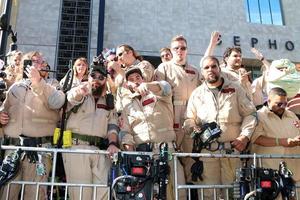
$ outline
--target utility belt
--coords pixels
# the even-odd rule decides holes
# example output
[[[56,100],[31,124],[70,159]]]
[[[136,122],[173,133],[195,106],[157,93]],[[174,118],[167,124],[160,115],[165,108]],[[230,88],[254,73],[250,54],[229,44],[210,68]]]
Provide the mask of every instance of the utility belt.
[[[25,142],[24,146],[28,146],[25,144],[32,144],[29,146],[34,146],[39,147],[37,146],[42,146],[42,144],[51,143],[52,141],[52,136],[47,136],[43,137],[25,137],[24,142],[25,140]],[[4,139],[4,144],[8,145],[12,145],[19,146],[21,145],[21,139],[19,138],[15,138],[7,136],[5,136]]]
[[[204,148],[207,149],[209,151],[215,152],[216,151],[220,151],[220,153],[231,154],[235,152],[235,150],[231,144],[231,142],[220,142],[216,141],[214,142],[209,144]]]
[[[153,143],[149,142],[147,143],[143,143],[136,146],[136,151],[148,152],[152,152],[155,149],[159,149],[159,147],[160,143]],[[172,142],[168,142],[169,147],[170,149],[173,145],[173,147],[175,150],[174,146],[175,142],[174,141]]]
[[[73,146],[71,145],[89,145],[96,146],[101,150],[106,150],[108,147],[108,139],[105,139],[101,137],[95,136],[84,135],[76,133],[72,133],[72,131],[70,130],[66,130],[63,132],[62,141],[62,147],[64,148],[68,148]],[[53,143],[55,145],[57,145],[60,137],[60,128],[56,128],[54,132]]]
[[[72,144],[75,145],[85,144],[99,147],[100,150],[106,150],[108,147],[108,139],[105,139],[101,137],[95,136],[91,136],[78,134],[76,133],[72,133]]]
[[[187,101],[181,100],[173,100],[173,105],[176,106],[186,106],[187,105]]]

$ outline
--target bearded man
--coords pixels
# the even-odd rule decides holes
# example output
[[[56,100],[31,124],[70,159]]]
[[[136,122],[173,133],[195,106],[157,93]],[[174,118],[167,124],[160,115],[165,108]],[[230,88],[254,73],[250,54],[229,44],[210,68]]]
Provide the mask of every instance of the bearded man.
[[[106,87],[107,72],[104,66],[93,66],[89,74],[88,82],[83,82],[78,86],[71,89],[67,96],[69,105],[68,106],[69,117],[67,121],[67,132],[72,131],[72,137],[67,137],[68,135],[64,134],[64,141],[71,145],[71,149],[108,150],[111,154],[118,152],[117,136],[119,129],[117,125],[117,120],[115,112],[111,105],[110,98],[107,98]],[[110,168],[110,160],[103,154],[64,154],[63,157],[67,181],[69,183],[100,184],[107,184],[107,175]],[[68,191],[71,199],[93,199],[93,187],[84,187],[80,198],[80,187],[70,187]],[[96,193],[97,199],[107,199],[107,189],[98,187]],[[105,139],[108,139],[108,145],[104,144]]]

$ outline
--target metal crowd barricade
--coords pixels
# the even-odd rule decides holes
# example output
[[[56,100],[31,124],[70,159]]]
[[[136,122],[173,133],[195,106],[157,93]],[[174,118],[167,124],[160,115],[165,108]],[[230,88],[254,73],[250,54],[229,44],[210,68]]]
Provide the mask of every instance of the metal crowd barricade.
[[[214,196],[214,200],[218,200],[217,195],[217,189],[225,189],[226,191],[226,200],[229,200],[229,189],[233,188],[233,184],[227,185],[179,185],[178,182],[177,171],[178,167],[177,165],[177,161],[179,157],[190,157],[211,158],[231,158],[235,159],[248,158],[253,159],[253,163],[254,167],[256,167],[257,159],[258,159],[259,166],[261,166],[261,159],[284,159],[282,158],[291,159],[300,159],[300,154],[288,155],[266,154],[252,154],[244,155],[246,154],[241,155],[237,154],[221,154],[201,153],[173,153],[174,171],[174,185],[175,199],[178,200],[179,196],[178,192],[183,189],[189,191],[187,192],[188,196],[188,199],[191,200],[191,189],[200,189],[201,193],[201,195],[200,199],[203,200],[204,198],[204,190],[207,189],[213,189]],[[296,200],[300,200],[300,196],[298,196],[298,191],[300,187],[300,185],[296,185]]]
[[[21,185],[21,200],[24,196],[25,185],[36,185],[36,195],[35,199],[38,200],[39,194],[39,190],[40,186],[50,186],[50,200],[53,200],[54,186],[65,187],[64,200],[68,199],[68,187],[80,187],[80,199],[82,199],[82,193],[84,187],[93,187],[93,200],[97,200],[97,188],[100,187],[104,188],[108,188],[108,184],[94,184],[72,183],[64,183],[56,182],[55,179],[56,170],[57,156],[58,153],[90,154],[102,154],[107,155],[108,151],[98,150],[72,149],[59,149],[55,148],[33,147],[9,146],[4,145],[0,147],[5,150],[15,150],[20,149],[24,151],[34,151],[50,153],[52,154],[52,158],[53,160],[52,165],[51,182],[41,182],[19,181],[12,181],[8,184],[8,188],[6,196],[7,200],[9,196],[9,189],[10,185],[15,184]],[[221,154],[199,153],[174,153],[172,154],[174,165],[174,187],[175,199],[178,200],[178,192],[183,189],[188,191],[188,199],[191,200],[191,189],[199,189],[201,192],[201,199],[204,199],[204,191],[207,189],[214,189],[214,199],[217,199],[217,189],[226,189],[226,199],[229,200],[229,189],[233,188],[233,184],[227,185],[179,185],[178,182],[177,171],[178,167],[177,164],[178,158],[183,157],[189,157],[212,158],[231,158],[235,159],[248,158],[253,159],[253,164],[259,163],[259,167],[262,159],[280,159],[284,158],[295,159],[300,159],[300,154],[294,155],[285,155],[265,154],[261,155],[255,154],[244,155],[232,154]],[[125,152],[128,154],[136,154],[140,155],[145,154],[153,154],[148,152]],[[298,195],[298,188],[300,188],[300,185],[297,185],[296,198],[298,200],[300,200],[300,198]],[[108,193],[108,200],[110,196]],[[110,192],[109,188],[107,192]]]
[[[108,152],[106,151],[100,150],[68,149],[48,148],[40,147],[6,146],[4,145],[0,147],[5,150],[15,150],[20,149],[24,151],[33,151],[50,153],[54,154],[52,156],[53,161],[52,164],[51,182],[41,182],[19,181],[12,181],[6,185],[8,185],[7,189],[6,198],[7,200],[9,196],[10,185],[14,184],[18,184],[21,185],[21,194],[20,199],[23,199],[24,195],[25,185],[36,185],[36,195],[35,199],[38,200],[40,186],[49,186],[51,187],[50,194],[50,200],[53,200],[54,188],[54,186],[60,186],[65,187],[65,190],[64,199],[67,200],[68,188],[71,187],[79,187],[80,189],[80,200],[82,199],[82,192],[84,187],[91,187],[94,189],[93,192],[93,200],[97,200],[96,193],[98,187],[108,188],[107,184],[103,185],[104,184],[89,184],[75,183],[60,183],[55,181],[56,170],[57,156],[58,153],[64,153],[87,154],[108,154]],[[108,194],[108,200],[110,195],[111,194]],[[108,190],[110,193],[109,188]]]

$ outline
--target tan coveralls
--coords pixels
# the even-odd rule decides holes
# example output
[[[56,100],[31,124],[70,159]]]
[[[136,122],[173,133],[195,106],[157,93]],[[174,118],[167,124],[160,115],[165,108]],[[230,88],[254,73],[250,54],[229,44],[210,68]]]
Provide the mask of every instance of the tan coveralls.
[[[184,126],[187,129],[207,123],[212,122],[216,122],[220,127],[222,131],[221,135],[218,141],[225,143],[225,146],[230,146],[230,142],[240,135],[246,136],[250,139],[256,125],[256,119],[255,114],[256,110],[255,107],[246,94],[243,88],[235,81],[231,81],[223,77],[224,79],[224,83],[216,98],[205,82],[194,91],[191,96],[188,103],[185,123]],[[203,177],[203,181],[199,181],[198,184],[230,184],[233,182],[235,175],[235,170],[237,166],[238,160],[226,158],[205,158],[202,159],[204,166]],[[205,195],[208,199],[212,198],[212,191],[205,191]],[[203,153],[209,152],[210,153],[214,153],[208,150],[202,150]],[[215,153],[224,153],[225,152],[217,150]]]
[[[155,143],[154,147],[153,152],[157,154],[159,150],[158,147],[161,142],[165,142],[168,143],[169,151],[170,153],[175,152],[173,145],[173,141],[175,141],[176,136],[173,127],[173,117],[172,94],[170,85],[165,81],[156,82],[161,86],[161,90],[158,94],[150,93],[139,100],[139,97],[131,95],[131,102],[124,107],[122,115],[124,116],[124,124],[121,128],[123,136],[122,140],[122,144],[127,144],[137,146],[144,143]],[[169,164],[171,168],[170,177],[168,188],[168,192],[167,199],[174,199],[174,195],[172,190],[174,177],[174,170],[173,161],[170,161]],[[178,184],[185,184],[183,169],[180,163],[177,163],[178,169],[177,173],[178,175]],[[181,190],[179,194],[179,199],[185,199],[186,196],[185,191]]]
[[[83,98],[79,102],[75,99],[81,99],[76,91],[76,86],[68,94],[69,109],[81,103],[81,105],[76,113],[72,112],[67,122],[67,130],[71,130],[73,134],[77,134],[81,136],[95,136],[103,138],[107,138],[108,134],[118,134],[117,118],[114,110],[108,110],[105,97],[100,97],[96,103],[95,99],[91,94]],[[107,184],[107,179],[110,166],[110,161],[105,154],[73,154],[67,153],[63,155],[64,166],[66,174],[67,182],[70,183],[99,184]],[[71,149],[82,149],[99,150],[99,146],[92,145],[87,141],[77,140],[73,138],[73,144]],[[76,187],[71,187],[68,189],[71,200],[80,199],[80,188]],[[82,199],[88,200],[93,198],[93,188],[86,187],[83,188]],[[107,188],[101,188],[97,187],[97,199],[107,199]]]
[[[52,136],[55,128],[59,119],[59,114],[58,110],[63,104],[66,96],[60,91],[57,90],[42,79],[37,87],[31,87],[28,80],[22,80],[14,84],[9,90],[0,111],[6,111],[10,117],[8,125],[3,126],[4,134],[6,137],[17,138],[22,134],[26,136],[35,138],[40,137]],[[42,182],[47,182],[51,165],[50,155],[44,154],[41,161],[45,164],[46,170],[46,175],[40,176],[36,174],[36,165],[33,163],[29,163],[26,157],[21,163],[21,168],[18,175],[12,180],[18,180]],[[36,191],[36,186],[25,186],[24,199],[29,199],[27,200],[35,199]],[[10,200],[17,199],[22,185],[11,185],[9,197]],[[47,186],[40,186],[39,195],[39,199],[45,199],[47,195]],[[6,187],[2,194],[2,199],[6,199]],[[52,143],[49,140],[49,145]]]
[[[294,138],[300,134],[300,129],[296,128],[293,123],[298,120],[297,116],[292,112],[288,110],[284,111],[282,118],[279,117],[268,108],[265,106],[257,112],[259,121],[251,140],[254,143],[256,139],[260,136],[266,136],[272,138]],[[289,169],[294,173],[293,177],[295,181],[299,184],[300,180],[300,170],[299,172],[300,160],[298,159],[262,159],[262,167],[267,168],[278,169],[280,161],[285,161]],[[300,154],[300,146],[292,147],[274,146],[270,147],[266,147],[254,144],[253,143],[251,150],[252,153],[263,154],[274,154],[281,155],[296,154]]]
[[[117,112],[121,112],[122,110],[126,105],[130,101],[128,97],[131,93],[124,83],[124,78],[122,75],[118,75],[116,78],[116,82],[119,87],[117,88],[116,101],[116,108]],[[134,67],[138,67],[141,70],[143,78],[145,82],[150,82],[153,80],[154,72],[154,68],[151,63],[145,60],[142,61],[136,60],[133,64],[125,69],[124,70],[126,73],[126,70]]]
[[[199,72],[196,68],[192,66],[187,64],[183,66],[178,65],[171,60],[170,62],[163,63],[159,65],[155,72],[155,80],[164,80],[168,82],[171,86],[173,94],[173,98],[172,100],[173,104],[174,116],[174,125],[173,125],[176,135],[176,141],[178,148],[183,150],[183,152],[192,152],[192,146],[193,142],[191,138],[184,134],[182,127],[186,110],[187,103],[190,96],[192,92],[195,88],[201,84],[201,76]],[[187,182],[191,182],[190,168],[194,161],[190,158],[182,158],[183,162],[183,165]]]

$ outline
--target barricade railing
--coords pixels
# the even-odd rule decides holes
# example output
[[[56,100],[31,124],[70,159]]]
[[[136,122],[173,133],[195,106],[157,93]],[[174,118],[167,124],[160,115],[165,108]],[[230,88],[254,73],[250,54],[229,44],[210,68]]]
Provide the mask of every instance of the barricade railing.
[[[109,188],[108,184],[95,184],[73,183],[63,183],[55,181],[56,172],[57,154],[60,153],[85,154],[99,154],[108,155],[108,151],[98,150],[76,149],[60,149],[56,148],[34,147],[12,146],[8,146],[4,145],[0,147],[4,150],[16,150],[20,149],[24,151],[32,151],[50,153],[52,154],[52,169],[50,177],[50,181],[46,182],[15,181],[11,181],[8,185],[8,191],[7,189],[6,200],[9,196],[9,189],[10,185],[17,184],[21,185],[21,199],[23,199],[25,185],[36,185],[36,195],[35,199],[38,199],[39,186],[50,186],[50,200],[53,200],[54,188],[56,186],[61,187],[65,187],[64,199],[67,199],[68,195],[68,187],[80,187],[80,199],[82,199],[83,188],[88,187],[93,188],[93,199],[97,199],[96,195],[98,187],[105,188]],[[224,199],[229,199],[229,189],[233,188],[233,184],[227,185],[182,185],[178,184],[178,173],[177,175],[178,167],[178,159],[182,157],[188,157],[211,158],[225,158],[242,159],[240,158],[249,159],[253,159],[253,164],[255,168],[257,162],[259,167],[261,164],[261,159],[300,159],[300,154],[290,155],[264,154],[249,154],[245,155],[233,154],[221,154],[199,153],[172,153],[174,168],[174,187],[175,199],[178,200],[179,198],[179,190],[186,190],[188,194],[188,199],[191,199],[191,189],[199,189],[201,194],[201,199],[205,199],[203,195],[206,189],[213,189],[214,199],[217,199],[217,189],[226,189],[226,198]],[[153,153],[145,152],[125,152],[131,154],[141,154],[148,155]],[[298,196],[298,192],[296,192],[296,200],[300,199]],[[300,185],[296,185],[297,189],[300,188]],[[108,200],[110,195],[108,194]]]
[[[51,176],[51,181],[49,182],[41,182],[19,181],[11,181],[8,185],[8,189],[6,195],[6,199],[8,199],[9,195],[9,191],[10,185],[17,184],[21,185],[21,192],[20,199],[23,199],[24,195],[24,191],[25,185],[36,185],[37,189],[36,191],[36,195],[35,199],[38,200],[39,191],[39,187],[42,186],[49,186],[51,187],[50,194],[50,200],[53,200],[54,187],[56,186],[60,186],[65,187],[65,191],[64,198],[66,200],[67,198],[68,188],[71,187],[79,187],[80,189],[80,197],[78,198],[82,199],[82,191],[84,187],[90,187],[94,188],[93,193],[93,199],[95,200],[97,199],[96,194],[96,188],[100,187],[104,188],[108,188],[108,184],[91,184],[75,183],[64,183],[56,182],[55,180],[56,172],[57,154],[60,153],[86,154],[102,154],[107,155],[108,153],[107,151],[99,150],[76,149],[67,149],[69,148],[63,149],[55,148],[35,147],[13,146],[2,145],[1,148],[4,150],[16,150],[20,149],[24,151],[32,151],[50,153],[52,154],[52,161],[53,159],[52,166]],[[110,195],[111,194],[108,194],[108,199]]]
[[[204,198],[204,190],[207,189],[213,189],[214,199],[214,200],[218,200],[217,193],[217,189],[225,189],[226,191],[226,195],[225,200],[229,200],[229,189],[234,188],[233,184],[227,185],[179,185],[178,182],[178,177],[177,173],[178,167],[178,158],[183,157],[188,157],[211,158],[222,158],[245,159],[253,159],[253,166],[257,168],[257,162],[259,167],[261,167],[261,160],[264,159],[300,159],[300,154],[287,155],[273,154],[223,154],[201,153],[173,153],[174,175],[174,184],[175,200],[179,200],[179,190],[187,190],[188,198],[190,200],[191,198],[191,189],[200,189],[200,193],[201,193],[200,199],[203,200]],[[296,185],[296,199],[299,200],[300,198],[298,195],[298,190],[300,187],[300,185]]]

